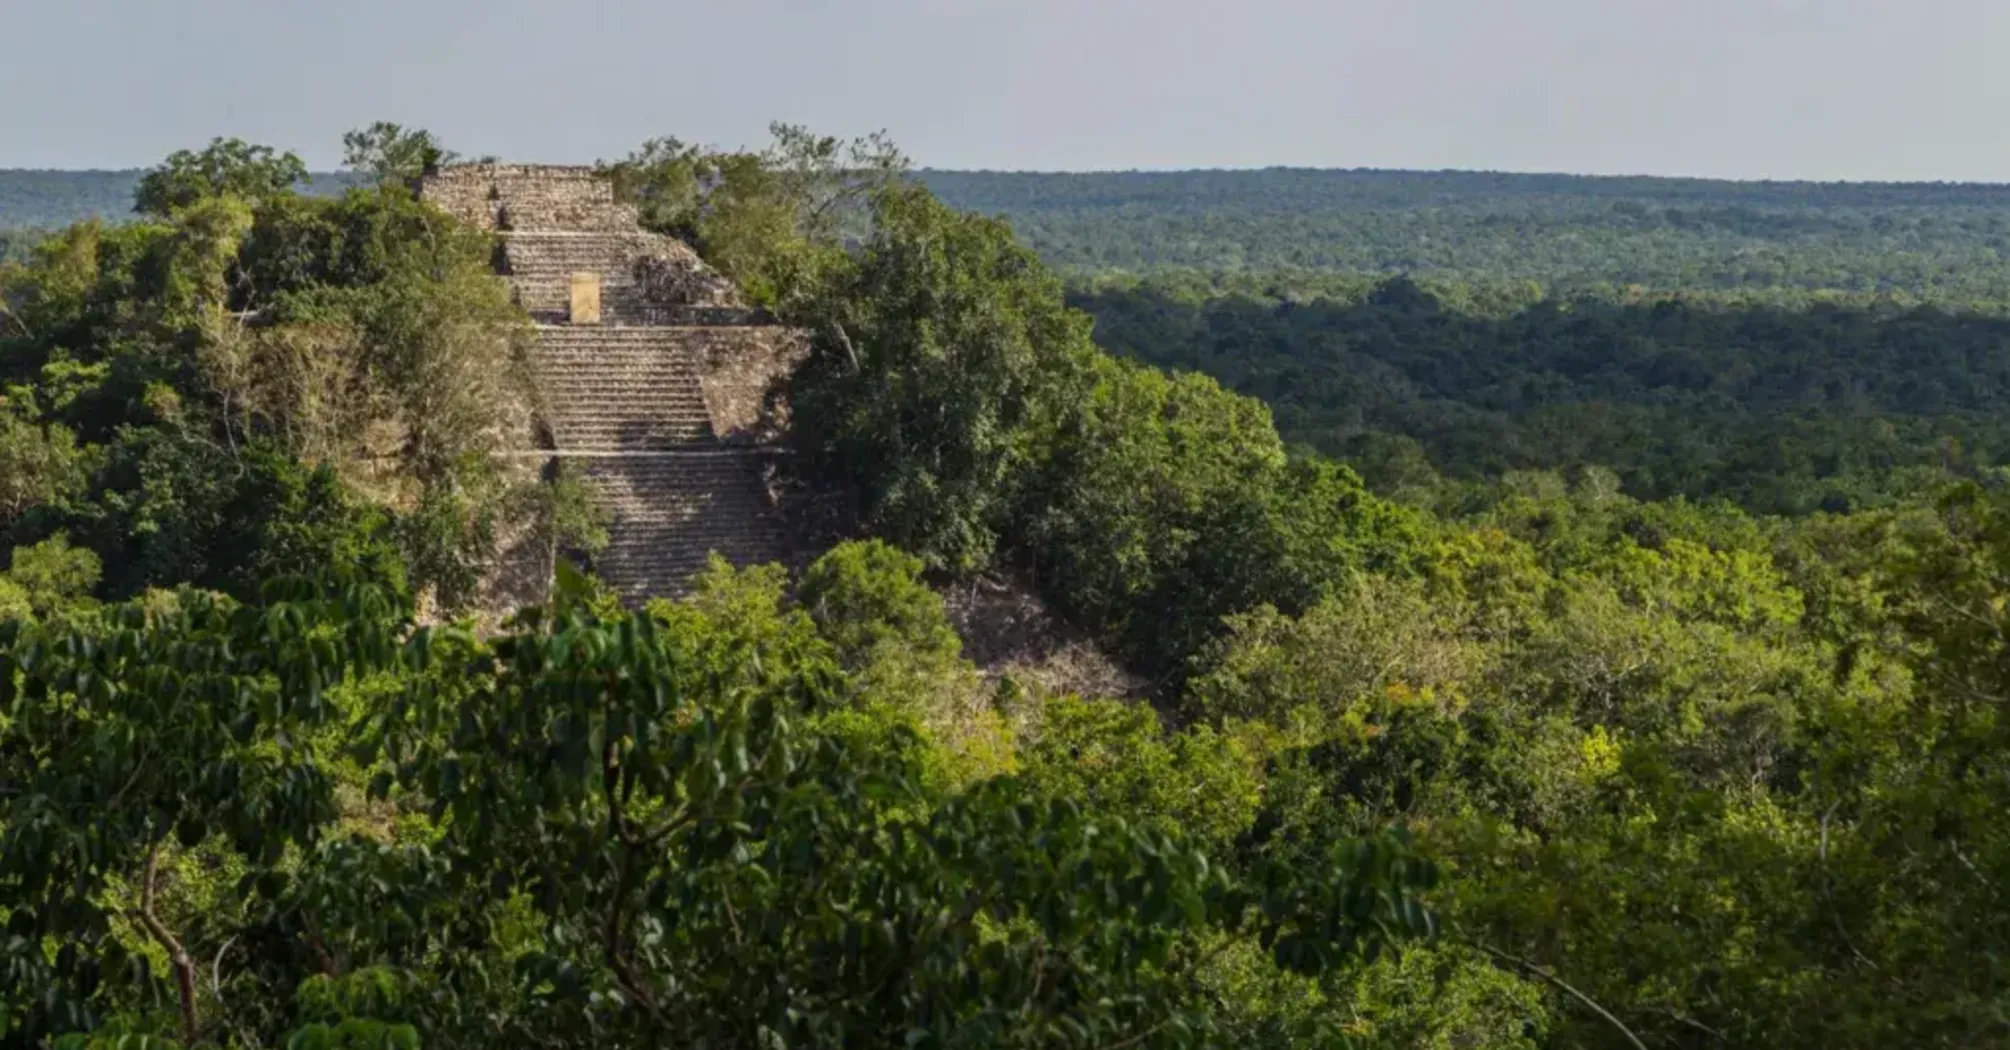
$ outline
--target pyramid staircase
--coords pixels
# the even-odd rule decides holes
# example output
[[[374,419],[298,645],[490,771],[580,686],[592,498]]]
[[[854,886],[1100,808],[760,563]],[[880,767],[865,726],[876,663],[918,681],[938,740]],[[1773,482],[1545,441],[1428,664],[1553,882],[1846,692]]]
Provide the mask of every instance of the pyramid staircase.
[[[631,604],[681,593],[714,551],[739,566],[785,559],[789,548],[783,520],[767,483],[778,451],[747,418],[793,363],[794,334],[761,322],[731,287],[681,242],[641,230],[632,210],[615,202],[611,184],[589,168],[469,165],[444,168],[421,181],[421,195],[463,220],[498,235],[498,270],[536,324],[531,362],[545,432],[527,456],[547,469],[562,463],[578,470],[607,516],[609,543],[588,566]],[[586,310],[575,324],[574,283],[584,277],[598,286],[598,317]]]

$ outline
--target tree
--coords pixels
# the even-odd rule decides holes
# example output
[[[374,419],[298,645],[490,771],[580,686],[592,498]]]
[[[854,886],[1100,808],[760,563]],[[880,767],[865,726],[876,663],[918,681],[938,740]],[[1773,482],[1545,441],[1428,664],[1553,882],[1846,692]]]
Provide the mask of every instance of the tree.
[[[10,524],[33,508],[52,504],[78,489],[83,479],[77,446],[72,432],[58,424],[37,424],[22,416],[11,403],[0,403],[0,528]]]
[[[805,616],[721,593],[647,613],[598,615],[571,590],[490,642],[457,628],[413,629],[391,596],[365,585],[334,595],[286,584],[252,605],[191,592],[86,618],[0,625],[0,880],[11,938],[0,944],[0,1012],[8,1035],[36,1041],[120,1019],[142,1025],[160,1001],[179,1044],[270,1040],[301,1023],[315,1040],[424,1038],[447,1047],[509,1035],[560,1046],[663,1043],[1065,1047],[1222,1045],[1221,1006],[1193,982],[1227,942],[1261,945],[1271,965],[1306,974],[1345,968],[1432,929],[1418,898],[1433,874],[1398,838],[1365,839],[1300,870],[1213,860],[1175,830],[1150,830],[1005,778],[946,793],[917,777],[920,738],[896,728],[873,743],[827,732],[839,673]],[[229,907],[183,908],[195,856],[237,878]],[[348,738],[378,818],[345,823],[339,745]],[[302,1015],[273,1008],[297,988]],[[380,825],[418,823],[408,836]]]
[[[297,155],[234,139],[218,138],[200,152],[178,151],[143,176],[135,190],[134,212],[160,219],[203,199],[219,196],[232,196],[255,202],[288,193],[309,177],[305,165]]]
[[[962,644],[947,619],[942,599],[921,580],[923,562],[881,541],[870,540],[842,543],[819,558],[805,572],[796,589],[797,598],[819,626],[820,634],[835,647],[841,664],[855,670],[865,665],[876,649],[889,645],[916,655],[958,656]]]
[[[1207,1043],[1211,1012],[1182,989],[1217,937],[1249,928],[1288,966],[1318,970],[1377,947],[1382,929],[1423,931],[1428,920],[1407,895],[1424,873],[1393,841],[1344,853],[1325,889],[1299,884],[1281,868],[1235,877],[1182,842],[1034,794],[1012,780],[986,782],[954,797],[931,797],[916,775],[913,738],[862,749],[816,733],[819,712],[832,702],[828,658],[798,633],[737,614],[711,618],[702,600],[689,614],[602,619],[574,606],[496,649],[493,684],[436,696],[423,691],[385,712],[386,747],[409,758],[407,786],[455,817],[443,844],[478,884],[525,886],[550,924],[549,950],[531,971],[550,985],[555,1020],[579,1011],[606,1036],[648,1041],[666,1032],[720,1042],[1074,1046],[1122,1035],[1141,1045]]]
[[[529,336],[525,319],[492,273],[489,241],[399,189],[376,188],[324,199],[295,194],[282,158],[225,144],[200,156],[178,155],[153,173],[150,192],[180,194],[171,214],[119,227],[82,226],[51,239],[7,285],[10,321],[0,327],[7,381],[21,384],[0,418],[0,514],[25,542],[61,527],[104,559],[111,597],[184,582],[245,594],[309,545],[377,554],[381,536],[397,538],[413,587],[433,588],[448,609],[464,606],[489,567],[513,489],[492,455],[528,424],[532,401],[521,357]],[[266,499],[318,522],[301,533],[255,501]],[[335,477],[304,485],[324,465]],[[358,530],[336,540],[344,516]]]
[[[617,197],[636,204],[644,226],[686,239],[755,301],[786,314],[813,293],[830,268],[838,264],[844,243],[867,234],[873,197],[903,181],[909,162],[883,132],[849,141],[814,134],[797,125],[771,124],[772,143],[761,152],[708,150],[669,137],[650,140],[624,160],[602,167],[613,181]]]
[[[97,556],[89,550],[71,547],[67,535],[60,533],[36,545],[14,548],[5,578],[18,588],[27,606],[34,614],[45,616],[64,606],[88,597],[102,575],[102,566]]]
[[[417,128],[406,128],[393,122],[378,121],[365,128],[352,130],[344,134],[344,167],[368,176],[381,186],[404,185],[438,167],[456,161],[459,155],[444,148],[430,131]]]
[[[123,994],[144,1003],[159,986],[137,943],[120,932],[127,922],[167,961],[177,1038],[187,1047],[204,1038],[203,1001],[187,939],[166,923],[159,905],[164,855],[220,837],[254,874],[281,868],[288,846],[309,843],[335,814],[323,740],[313,732],[338,714],[327,693],[350,660],[389,652],[392,605],[365,589],[343,598],[254,606],[189,591],[149,605],[127,605],[96,618],[0,624],[0,838],[0,887],[11,935],[0,950],[0,1033],[27,1041],[97,1026]]]
[[[1086,319],[1064,308],[1056,282],[999,222],[952,213],[918,188],[884,190],[875,201],[874,231],[855,264],[798,314],[816,332],[818,353],[797,385],[797,425],[824,469],[853,489],[863,523],[940,570],[968,573],[989,563],[1010,508],[1015,479],[1039,452],[1039,435],[1072,396],[1091,356]]]

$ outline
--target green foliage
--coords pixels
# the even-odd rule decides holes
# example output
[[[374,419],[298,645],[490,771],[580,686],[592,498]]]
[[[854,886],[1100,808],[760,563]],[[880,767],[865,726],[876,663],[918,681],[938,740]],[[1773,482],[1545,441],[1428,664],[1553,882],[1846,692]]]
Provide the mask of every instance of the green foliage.
[[[233,139],[218,138],[201,152],[177,151],[141,178],[133,193],[133,210],[141,215],[162,218],[207,199],[226,195],[254,202],[288,193],[307,179],[307,168],[297,155]]]
[[[1026,779],[1047,794],[1068,798],[1168,831],[1179,830],[1216,850],[1225,850],[1254,823],[1261,797],[1261,743],[1199,726],[1169,737],[1151,708],[1120,701],[1059,697],[1044,704],[1029,732],[1032,739],[1024,757]]]
[[[1271,405],[1285,439],[1355,463],[1382,491],[1429,489],[1439,474],[1466,482],[1524,469],[1612,468],[1628,492],[1642,498],[1727,498],[1762,513],[1800,513],[1887,504],[1958,475],[1982,476],[2010,455],[2000,372],[2010,328],[1997,314],[1868,303],[1743,304],[1690,296],[1544,298],[1492,313],[1454,307],[1444,299],[1458,288],[1396,280],[1349,298],[1282,299],[1238,293],[1194,300],[1170,282],[1078,292],[1072,301],[1096,316],[1098,340],[1112,351],[1164,367],[1196,369]]]
[[[816,285],[822,273],[836,262],[843,239],[863,234],[870,199],[897,183],[909,164],[883,133],[848,141],[813,134],[799,126],[777,123],[770,126],[772,144],[760,152],[707,150],[672,138],[652,139],[622,161],[601,166],[613,181],[618,198],[635,204],[645,227],[686,239],[757,303],[786,310]]]
[[[1119,172],[1089,174],[923,171],[916,177],[953,208],[1006,218],[1048,264],[1073,273],[1183,273],[1207,280],[1255,275],[1261,282],[1375,279],[1401,273],[1510,290],[1532,281],[1556,290],[1637,285],[1661,289],[1810,289],[1959,301],[2001,301],[2005,275],[2000,249],[2010,211],[2001,188],[1981,185],[1746,183],[1690,179],[1589,177],[1490,173],[1268,169],[1259,171]],[[111,218],[129,208],[140,172],[0,172],[0,226],[54,229],[94,217]],[[701,152],[668,140],[632,160],[644,168]],[[697,189],[690,195],[665,194],[663,216],[685,213]],[[865,170],[876,150],[868,142],[863,158],[839,158],[838,169]],[[341,175],[316,175],[316,187],[344,185]],[[826,140],[798,133],[810,145]]]
[[[45,234],[38,230],[0,229],[0,267],[26,262],[32,255],[32,250]]]
[[[1014,770],[1013,726],[998,705],[998,691],[961,658],[962,641],[948,619],[943,599],[921,579],[921,561],[879,540],[842,542],[809,566],[795,584],[794,599],[849,677],[844,708],[825,718],[824,729],[861,747],[897,746],[905,733],[920,732],[934,745],[920,754],[918,776],[930,786],[956,788]]]
[[[98,583],[102,574],[102,564],[91,550],[72,547],[64,533],[57,534],[34,546],[14,548],[5,578],[17,591],[20,601],[32,614],[45,616],[66,605],[88,596]]]
[[[690,602],[606,617],[567,596],[486,642],[458,629],[413,629],[386,593],[365,585],[333,598],[288,586],[249,606],[194,592],[56,623],[0,625],[0,888],[12,904],[0,967],[0,1033],[19,1046],[77,1031],[174,1033],[174,1042],[310,1047],[468,1045],[503,1037],[566,1045],[703,1040],[714,1045],[1092,1046],[1123,1038],[1143,1046],[1225,1046],[1224,1005],[1195,982],[1226,941],[1260,947],[1265,968],[1308,975],[1347,970],[1433,928],[1417,897],[1434,874],[1399,837],[1348,843],[1305,868],[1211,857],[1178,829],[1154,829],[1006,778],[945,791],[919,777],[926,740],[898,730],[867,748],[820,728],[844,693],[841,672],[804,614],[784,609],[772,574],[715,571]],[[231,871],[236,891],[195,908],[203,865]]]
[[[797,434],[813,454],[810,476],[841,481],[864,528],[919,556],[928,569],[958,575],[1006,565],[1026,571],[1073,619],[1114,642],[1141,670],[1166,683],[1176,683],[1191,656],[1218,633],[1221,617],[1265,604],[1302,610],[1355,570],[1411,571],[1421,560],[1418,523],[1368,494],[1344,468],[1288,458],[1262,406],[1195,375],[1169,376],[1112,362],[1090,346],[1087,319],[1064,305],[1058,284],[998,223],[952,213],[917,187],[882,192],[875,200],[872,236],[857,257],[821,284],[797,317],[817,334],[817,353],[795,384]]]
[[[373,967],[340,976],[316,975],[304,981],[297,995],[302,1016],[313,1019],[290,1035],[286,1050],[418,1050],[420,1043],[418,1031],[413,1025],[395,1020],[400,1011],[401,974],[387,968]]]
[[[230,173],[269,154],[171,162],[192,190],[150,222],[61,232],[4,276],[0,498],[15,555],[0,600],[0,1047],[830,1046],[1063,1047],[1981,1046],[2004,1042],[2010,835],[2004,834],[2010,501],[1997,489],[1990,317],[1733,296],[1549,296],[1485,261],[1511,216],[1536,270],[1593,254],[1651,243],[1641,273],[1697,260],[1656,230],[1771,238],[1923,235],[1988,191],[1916,189],[1945,213],[1904,218],[1879,188],[1744,187],[1734,208],[1633,198],[1731,191],[1687,184],[1500,182],[1477,201],[1456,177],[1416,177],[1444,198],[1427,214],[1409,186],[1350,176],[1359,230],[1495,231],[1471,245],[1486,280],[1171,279],[1078,290],[1113,347],[1215,375],[1169,373],[1099,355],[1056,281],[1001,223],[959,215],[896,175],[893,151],[781,130],[767,153],[720,154],[658,142],[612,170],[654,223],[690,238],[816,341],[795,402],[808,478],[833,481],[869,539],[838,545],[801,575],[714,560],[685,597],[633,613],[558,557],[605,534],[572,478],[512,493],[493,462],[521,322],[486,275],[485,245],[393,187],[313,201]],[[930,580],[1014,574],[1148,679],[1152,702],[1024,694],[970,665]],[[550,542],[559,598],[495,630],[415,626],[404,582],[469,593],[504,515],[521,515]],[[358,163],[394,180],[430,141],[384,125],[355,138]],[[1332,186],[1289,172],[1165,182],[1207,188],[1249,177],[1294,199]],[[1395,506],[1316,450],[1345,454],[1417,506]],[[1510,192],[1534,184],[1586,191],[1545,211]],[[340,576],[334,595],[281,580],[326,566]],[[1979,480],[1922,500],[1911,493],[1954,472]],[[1769,519],[1685,493],[1804,513]],[[1811,251],[1797,281],[1849,270]]]
[[[349,131],[343,135],[344,168],[366,176],[381,185],[396,185],[415,180],[433,168],[456,161],[459,155],[443,148],[435,136],[425,129],[407,128],[392,122],[378,121],[366,127]]]
[[[0,405],[0,527],[10,524],[32,508],[64,500],[80,486],[82,471],[74,433],[58,424],[38,425],[23,418],[26,413],[15,411],[11,400]]]
[[[49,1046],[63,1050],[181,1050],[181,1045],[169,1037],[146,1031],[132,1031],[124,1023],[112,1022],[104,1027],[90,1032],[69,1032],[50,1042]]]
[[[1214,721],[1241,720],[1322,734],[1351,733],[1365,738],[1368,721],[1392,702],[1453,702],[1477,672],[1483,653],[1474,643],[1459,636],[1456,623],[1414,583],[1367,578],[1356,580],[1295,619],[1267,607],[1229,619],[1229,633],[1201,660],[1208,673],[1189,684],[1189,703]]]
[[[66,1030],[89,1028],[121,994],[137,994],[134,1006],[161,1000],[156,975],[127,932],[136,925],[164,956],[179,985],[179,1040],[192,1047],[201,1035],[188,943],[168,929],[157,906],[163,851],[198,847],[216,833],[254,870],[280,865],[289,845],[311,841],[336,812],[322,747],[311,731],[337,716],[328,694],[350,655],[388,651],[389,607],[366,589],[343,600],[256,607],[184,590],[168,602],[120,607],[94,619],[0,624],[0,756],[9,790],[0,800],[0,885],[9,904],[10,939],[0,957],[0,1016],[7,1036],[32,1041]]]
[[[119,596],[182,583],[243,595],[255,593],[261,582],[274,576],[315,572],[322,566],[343,566],[395,585],[405,579],[404,565],[382,513],[358,505],[329,468],[309,469],[263,441],[231,453],[199,438],[171,431],[130,431],[113,447],[98,477],[98,499],[76,504],[65,519],[112,566],[107,591]]]
[[[148,178],[150,220],[122,227],[79,226],[44,241],[28,266],[9,272],[4,288],[8,324],[0,325],[0,377],[12,384],[0,429],[0,517],[18,540],[36,540],[61,527],[105,560],[107,592],[116,597],[185,582],[247,595],[265,578],[336,557],[434,592],[448,609],[464,607],[487,568],[501,518],[516,505],[492,455],[530,411],[520,359],[528,336],[522,316],[492,274],[489,243],[396,187],[354,191],[334,200],[294,194],[295,162],[257,148],[222,142],[201,155],[177,155]],[[386,149],[411,143],[379,135],[370,141]]]
[[[568,555],[589,557],[604,550],[609,540],[610,515],[603,503],[596,499],[589,478],[571,461],[557,461],[547,467],[539,485],[517,486],[504,510],[504,517],[527,524],[544,547],[544,561],[555,568]]]
[[[854,670],[864,665],[876,649],[891,645],[914,653],[956,657],[962,645],[945,615],[942,599],[921,580],[922,561],[881,541],[872,540],[841,544],[822,556],[805,571],[796,588],[797,599],[816,621],[822,636],[834,646],[841,663]]]
[[[1351,472],[1321,462],[1289,460],[1261,404],[1222,391],[1212,380],[1099,362],[1096,383],[1081,413],[1062,425],[1038,480],[1029,487],[1022,531],[1033,573],[1056,582],[1052,591],[1063,610],[1115,637],[1143,671],[1172,679],[1183,672],[1186,661],[1218,633],[1221,618],[1267,603],[1300,611],[1362,567],[1401,572],[1415,567],[1418,527],[1409,516],[1369,496]]]
[[[1243,845],[1268,856],[1304,857],[1331,836],[1402,823],[1448,863],[1447,922],[1480,954],[1442,971],[1424,1000],[1449,1010],[1455,987],[1488,988],[1475,1023],[1553,1026],[1556,1045],[1670,1045],[1704,1032],[1730,1045],[1957,1045],[2001,1036],[1988,1002],[2002,982],[1965,964],[2005,943],[1996,923],[1964,921],[2002,872],[1994,834],[1960,815],[1996,803],[1983,781],[1944,781],[1941,763],[1993,762],[1992,719],[1954,718],[1965,681],[1995,658],[1958,641],[1994,637],[1981,595],[1994,554],[1995,499],[1970,489],[1929,514],[1916,510],[1794,525],[1624,499],[1594,477],[1574,486],[1528,477],[1502,488],[1469,528],[1451,533],[1430,577],[1420,582],[1364,580],[1296,619],[1267,611],[1235,619],[1187,693],[1196,715],[1267,747],[1262,806]],[[1381,968],[1329,993],[1373,1030],[1410,1010],[1373,992]]]
[[[798,417],[804,439],[818,455],[818,472],[845,482],[868,529],[919,555],[930,568],[965,573],[990,561],[1010,510],[1014,475],[1029,464],[1039,429],[1048,426],[1090,355],[1087,320],[1062,306],[1058,284],[1001,224],[952,212],[918,189],[884,191],[876,200],[873,233],[853,267],[823,290],[823,300],[803,310],[819,331],[819,355],[797,387]]]

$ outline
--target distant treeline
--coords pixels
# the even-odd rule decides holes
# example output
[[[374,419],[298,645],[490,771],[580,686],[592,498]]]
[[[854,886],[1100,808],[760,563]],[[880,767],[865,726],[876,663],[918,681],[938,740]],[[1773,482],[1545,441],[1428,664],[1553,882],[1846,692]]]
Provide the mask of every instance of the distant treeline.
[[[57,229],[92,218],[121,222],[132,217],[135,191],[144,172],[139,170],[0,170],[0,232],[26,229]],[[302,191],[310,195],[333,194],[360,182],[357,177],[347,173],[316,173]]]
[[[1966,184],[1845,184],[1481,173],[1267,169],[1154,173],[1049,174],[925,171],[918,177],[951,207],[1004,217],[1049,264],[1076,273],[1193,270],[1438,275],[1465,281],[1533,280],[1568,289],[1595,283],[1686,289],[1790,288],[1977,299],[2001,298],[2010,284],[2010,186]],[[0,228],[57,227],[92,216],[126,215],[138,172],[0,172]],[[312,189],[346,186],[340,175],[318,175]]]
[[[1260,171],[1058,175],[930,173],[931,188],[956,207],[1006,216],[1023,239],[1053,265],[1075,272],[1194,270],[1217,272],[1304,271],[1445,276],[1465,281],[1529,279],[1564,288],[1600,283],[1682,289],[1776,287],[1982,298],[1999,296],[2010,283],[2010,187],[1975,185],[1745,183],[1679,179],[1276,169]]]
[[[120,171],[0,170],[0,230],[61,227],[90,218],[124,218],[131,215],[133,192],[143,172]]]
[[[1244,209],[1291,213],[1336,209],[1403,210],[1516,200],[1575,200],[1634,201],[1693,206],[1738,205],[1762,208],[1863,209],[1973,207],[2010,209],[2010,184],[1745,181],[1669,177],[1273,167],[1260,169],[1060,173],[924,170],[919,175],[939,197],[971,207],[1013,213],[1142,207],[1161,213],[1207,212],[1230,200]]]

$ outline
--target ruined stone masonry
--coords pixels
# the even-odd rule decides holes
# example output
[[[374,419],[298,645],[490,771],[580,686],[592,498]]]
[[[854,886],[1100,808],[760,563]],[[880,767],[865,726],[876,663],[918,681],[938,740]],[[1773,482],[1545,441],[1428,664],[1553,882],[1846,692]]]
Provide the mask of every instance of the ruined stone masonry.
[[[429,173],[420,183],[421,196],[460,219],[498,236],[497,269],[537,327],[531,367],[541,405],[539,434],[526,440],[526,458],[546,471],[565,461],[586,474],[609,516],[609,544],[590,567],[631,603],[679,593],[713,550],[740,565],[785,559],[788,552],[783,522],[769,485],[787,416],[782,387],[805,351],[797,333],[765,322],[727,281],[680,241],[641,230],[632,207],[616,202],[610,182],[588,167],[459,165]]]

